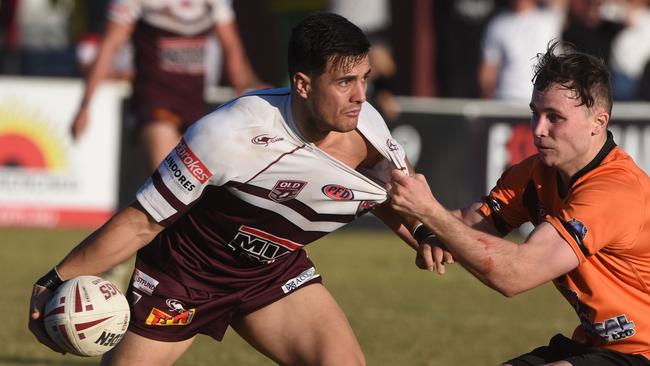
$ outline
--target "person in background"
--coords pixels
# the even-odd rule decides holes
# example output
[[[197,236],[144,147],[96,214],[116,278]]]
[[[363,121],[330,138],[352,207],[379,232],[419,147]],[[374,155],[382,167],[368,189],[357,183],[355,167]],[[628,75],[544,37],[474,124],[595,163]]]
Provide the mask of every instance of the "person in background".
[[[483,38],[482,51],[482,59],[478,72],[478,78],[482,97],[513,101],[525,101],[529,98],[532,88],[530,81],[532,77],[534,57],[545,50],[548,43],[555,39],[559,39],[565,15],[566,0],[555,0],[544,2],[545,7],[541,7],[538,0],[510,0],[510,9],[497,15],[488,24]]]
[[[86,81],[86,87],[78,110],[71,127],[72,137],[80,138],[90,122],[89,108],[94,92],[109,72],[116,53],[131,38],[134,50],[134,70],[132,103],[139,126],[139,133],[147,155],[148,166],[153,170],[180,138],[189,125],[205,114],[206,106],[204,99],[204,51],[207,35],[212,32],[216,34],[223,49],[226,71],[229,81],[238,93],[261,85],[251,67],[240,39],[231,4],[226,0],[193,0],[181,2],[166,0],[151,2],[140,0],[114,0],[110,6],[106,31],[99,47],[99,52]]]
[[[614,96],[614,100],[627,101],[640,99],[640,84],[646,64],[650,59],[650,10],[648,6],[648,0],[624,0],[625,27],[616,35],[612,43],[610,63]]]
[[[539,60],[534,79],[534,89],[530,102],[532,131],[538,153],[505,171],[487,197],[462,210],[448,211],[435,199],[422,175],[406,176],[394,170],[389,191],[392,207],[405,217],[422,222],[439,240],[460,264],[483,283],[507,296],[513,296],[551,281],[578,314],[579,323],[570,339],[558,333],[549,344],[505,362],[513,366],[536,365],[575,366],[586,365],[650,365],[650,214],[650,178],[615,142],[608,129],[613,101],[609,72],[602,60],[573,50],[564,44],[565,53],[555,53],[559,48],[555,42]],[[501,238],[526,221],[534,222],[535,228],[522,245]],[[429,243],[419,246],[428,267],[445,265],[429,254]]]

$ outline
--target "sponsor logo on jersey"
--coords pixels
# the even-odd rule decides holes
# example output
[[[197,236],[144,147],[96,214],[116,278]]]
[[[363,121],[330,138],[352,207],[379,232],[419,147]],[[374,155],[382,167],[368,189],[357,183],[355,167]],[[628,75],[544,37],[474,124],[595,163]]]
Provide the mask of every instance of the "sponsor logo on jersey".
[[[272,137],[266,134],[262,134],[252,138],[251,141],[254,144],[259,145],[263,145],[267,148],[270,143],[272,143],[278,142],[284,140],[284,138],[275,136]]]
[[[357,211],[356,215],[359,216],[363,215],[374,208],[378,203],[379,202],[373,201],[361,201],[357,209]]]
[[[606,321],[593,323],[593,329],[598,336],[605,342],[610,342],[632,337],[635,333],[635,323],[628,320],[625,314],[621,314],[614,317],[604,320]]]
[[[149,295],[152,295],[155,289],[159,283],[159,281],[150,276],[136,268],[135,270],[133,281],[133,287],[142,291]]]
[[[388,146],[389,151],[398,151],[399,149],[399,145],[392,139],[387,139],[386,142],[387,148]]]
[[[282,289],[285,294],[290,292],[294,290],[310,280],[319,277],[320,275],[316,273],[315,268],[311,267],[295,277],[286,282],[282,287]]]
[[[176,146],[175,151],[178,157],[183,164],[189,171],[200,183],[204,183],[213,175],[208,169],[198,158],[190,148],[187,144],[184,139],[181,139],[180,143]]]
[[[306,186],[307,182],[302,181],[290,180],[281,180],[276,183],[274,187],[269,194],[268,197],[274,201],[279,202],[286,201],[295,198],[304,187]]]
[[[578,220],[574,218],[573,218],[567,223],[575,230],[575,234],[581,239],[579,240],[584,240],[585,237],[588,231],[587,227],[581,222]]]
[[[145,321],[145,324],[155,326],[177,326],[190,324],[195,314],[196,310],[192,309],[186,310],[178,314],[173,316],[162,311],[154,307]]]
[[[228,247],[236,252],[241,253],[254,260],[264,263],[270,263],[279,257],[283,256],[303,247],[303,245],[268,233],[248,226],[241,226],[233,239],[229,242]]]
[[[354,194],[352,190],[348,188],[335,184],[330,184],[322,187],[322,191],[325,195],[334,200],[342,201],[346,201],[354,199]]]
[[[174,312],[181,313],[186,311],[184,304],[180,301],[176,299],[170,298],[166,299],[166,303],[170,311]]]
[[[117,334],[104,331],[102,331],[102,333],[97,340],[93,343],[103,346],[110,346],[110,347],[114,346],[121,340],[124,335],[125,334]]]

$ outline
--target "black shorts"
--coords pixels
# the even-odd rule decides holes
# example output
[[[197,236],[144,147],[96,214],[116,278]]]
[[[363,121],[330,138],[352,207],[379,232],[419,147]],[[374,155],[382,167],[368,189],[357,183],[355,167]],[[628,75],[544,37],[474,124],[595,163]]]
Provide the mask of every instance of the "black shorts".
[[[243,279],[225,273],[218,275],[221,287],[215,287],[209,291],[188,286],[189,281],[181,281],[167,268],[163,270],[137,257],[134,273],[126,294],[131,307],[131,317],[129,330],[146,338],[162,341],[173,342],[189,339],[198,334],[204,334],[220,341],[232,320],[247,315],[284,297],[308,285],[322,282],[321,278],[316,272],[312,262],[307,257],[305,252],[301,250],[290,257],[282,268],[282,272],[273,277],[247,278],[245,280],[255,282],[254,286],[239,286]]]
[[[562,361],[566,361],[575,366],[611,366],[615,365],[636,366],[646,366],[650,365],[650,361],[641,355],[627,354],[603,348],[582,346],[560,334],[556,334],[550,341],[548,346],[544,346],[537,348],[529,353],[520,356],[504,363],[514,366],[527,366],[542,365],[553,362]]]

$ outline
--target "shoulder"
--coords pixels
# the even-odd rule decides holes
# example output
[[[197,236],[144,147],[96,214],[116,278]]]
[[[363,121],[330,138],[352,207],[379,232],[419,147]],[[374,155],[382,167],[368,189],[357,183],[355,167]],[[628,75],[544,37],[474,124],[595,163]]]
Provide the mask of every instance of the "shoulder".
[[[585,177],[584,184],[590,187],[597,184],[601,186],[614,194],[629,195],[631,197],[639,197],[639,195],[650,190],[650,179],[646,173],[640,168],[628,154],[618,147],[615,147],[608,155],[598,167]]]
[[[273,125],[278,115],[282,115],[283,108],[290,95],[288,89],[269,89],[250,92],[223,104],[196,123],[204,132],[215,130],[220,134],[236,133],[241,130],[258,127],[269,127]]]

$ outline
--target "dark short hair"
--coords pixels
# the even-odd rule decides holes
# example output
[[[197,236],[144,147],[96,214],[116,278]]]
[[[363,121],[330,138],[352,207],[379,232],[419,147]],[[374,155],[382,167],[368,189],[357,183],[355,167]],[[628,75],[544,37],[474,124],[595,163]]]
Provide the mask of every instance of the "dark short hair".
[[[324,73],[327,62],[331,57],[333,67],[348,67],[356,65],[368,54],[370,44],[368,39],[361,29],[340,15],[320,12],[312,14],[301,20],[292,30],[289,42],[288,53],[288,68],[290,80],[296,72],[303,72],[313,74]]]
[[[552,84],[557,84],[567,89],[575,92],[580,104],[590,109],[596,105],[600,105],[611,115],[612,103],[612,90],[609,70],[602,60],[596,57],[576,50],[575,46],[568,42],[553,41],[549,45],[545,54],[538,54],[533,80],[534,88],[539,91],[544,91]]]

